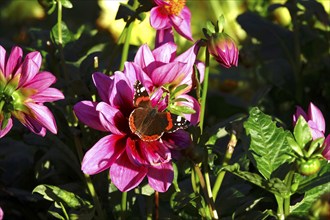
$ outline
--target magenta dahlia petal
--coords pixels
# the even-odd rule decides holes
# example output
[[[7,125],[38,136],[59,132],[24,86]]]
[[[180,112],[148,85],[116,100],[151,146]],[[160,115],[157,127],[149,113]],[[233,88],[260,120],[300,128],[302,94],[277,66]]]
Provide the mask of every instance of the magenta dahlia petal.
[[[315,122],[310,120],[309,122],[308,120],[308,125],[311,131],[311,132],[313,139],[314,140],[321,137],[324,137],[324,133],[321,131],[319,129],[316,123]]]
[[[325,140],[324,143],[324,150],[323,150],[322,154],[326,160],[327,159],[329,162],[330,160],[330,135],[328,135]]]
[[[113,82],[113,80],[108,76],[102,73],[98,72],[95,73],[94,72],[92,76],[95,87],[96,86],[98,93],[100,97],[103,101],[108,102],[109,98],[109,92],[112,86]]]
[[[186,69],[183,70],[183,72],[187,73],[191,72],[194,64],[196,60],[196,57],[200,48],[199,43],[199,41],[198,40],[195,44],[183,53],[179,55],[179,56],[175,58],[175,62],[176,61],[182,62],[187,64]]]
[[[152,72],[150,71],[158,66],[155,65],[155,59],[150,49],[147,44],[143,44],[138,50],[136,54],[134,59],[134,63],[141,67],[146,73]]]
[[[34,52],[31,52],[27,54],[25,59],[29,59],[33,60],[38,67],[39,69],[41,66],[42,61],[42,57],[40,53],[41,52],[36,51],[32,51]]]
[[[179,106],[184,106],[189,107],[194,110],[195,110],[195,113],[191,114],[184,114],[185,119],[187,119],[191,124],[196,125],[199,121],[200,109],[200,105],[198,101],[193,97],[189,95],[183,94],[176,97],[179,99],[183,100],[185,101],[180,101],[176,103]]]
[[[148,165],[147,161],[145,159],[143,153],[142,155],[140,148],[141,150],[140,143],[142,142],[135,140],[133,140],[130,138],[127,139],[126,150],[128,157],[133,164],[137,166],[146,165]]]
[[[148,168],[144,166],[137,166],[132,163],[131,162],[128,157],[126,153],[123,153],[112,165],[110,168],[110,176],[111,180],[116,187],[121,191],[128,191],[138,186],[142,181],[146,175],[148,171]]]
[[[189,132],[181,129],[173,133],[165,133],[162,138],[163,142],[167,145],[166,146],[172,150],[181,150],[186,148],[190,146],[192,143]]]
[[[120,135],[112,135],[114,134],[103,137],[99,140],[93,147],[86,152],[82,161],[81,170],[85,173],[90,175],[98,173],[109,168],[120,155],[124,153],[125,147],[125,140],[124,136]]]
[[[20,87],[24,86],[24,84],[28,83],[35,77],[39,70],[39,68],[38,66],[33,60],[29,59],[26,58],[23,63],[22,66],[21,76],[19,84],[19,88]]]
[[[163,111],[167,108],[168,105],[169,95],[168,93],[164,93],[166,94],[164,98],[163,96],[164,92],[165,92],[163,88],[159,88],[153,93],[150,99],[151,99],[151,102],[152,106],[157,107],[158,111],[162,112]]]
[[[124,66],[124,71],[123,71],[130,83],[130,87],[134,87],[133,86],[138,79],[146,88],[149,88],[153,86],[153,83],[149,76],[144,72],[140,66],[135,63],[131,62],[126,62]],[[149,68],[152,65],[148,65]]]
[[[167,14],[163,13],[162,8],[163,7],[155,7],[151,9],[150,14],[150,25],[157,30],[169,28],[171,27],[170,20]]]
[[[5,74],[5,67],[6,55],[6,51],[0,44],[0,74],[6,75]]]
[[[156,61],[158,61],[161,63],[168,63],[172,61],[175,57],[177,48],[176,44],[172,42],[168,42],[170,43],[163,44],[163,45],[159,47],[154,49],[152,52],[153,56],[155,57]]]
[[[36,75],[35,76],[34,78],[24,84],[23,86],[26,88],[37,89],[35,90],[41,91],[47,88],[55,82],[56,80],[55,76],[49,72],[43,71],[45,72],[41,72]]]
[[[10,54],[8,59],[6,63],[6,68],[4,74],[7,79],[10,75],[11,75],[15,74],[17,70],[18,69],[20,68],[20,64],[22,59],[23,53],[22,49],[20,47],[14,46],[16,47],[13,47]]]
[[[46,128],[41,124],[40,123],[37,119],[28,115],[26,115],[25,118],[20,120],[23,125],[25,126],[34,133],[39,135],[43,137],[46,135]]]
[[[104,128],[105,128],[110,132],[114,134],[121,135],[125,134],[119,129],[119,128],[128,123],[127,121],[120,111],[117,109],[104,102],[101,102],[97,104],[96,109],[99,113],[99,117],[100,121]]]
[[[179,15],[178,16],[174,15],[170,16],[170,19],[173,24],[174,29],[182,36],[189,40],[193,41],[191,29],[191,13],[189,9],[185,6],[181,11]]]
[[[128,78],[121,72],[116,72],[114,76],[114,85],[112,89],[109,93],[109,104],[119,109],[125,116],[130,114],[133,108],[133,93],[134,93],[132,85],[130,85]]]
[[[195,64],[197,69],[199,73],[199,82],[203,82],[204,79],[205,65],[203,62],[197,60]]]
[[[186,64],[179,62],[172,62],[167,64],[166,64],[157,68],[152,72],[151,77],[152,78],[155,85],[160,86],[164,85],[165,84],[170,83],[176,79],[182,74],[181,70],[183,69]]]
[[[7,124],[5,128],[1,130],[1,128],[0,131],[0,138],[4,137],[10,130],[12,128],[13,124],[12,120],[13,119],[9,118]],[[2,127],[2,121],[0,124],[0,128]]]
[[[55,134],[57,133],[57,128],[55,120],[52,113],[50,111],[47,107],[41,104],[30,103],[26,103],[26,105],[31,111],[33,116],[42,126],[46,128],[50,131]]]
[[[160,6],[167,5],[169,5],[169,3],[163,0],[154,0],[155,3]]]
[[[55,88],[48,88],[36,94],[31,96],[30,98],[34,100],[37,103],[51,102],[59,100],[64,99],[64,96],[62,92]]]
[[[97,112],[96,110],[97,102],[87,101],[81,101],[74,105],[73,109],[78,119],[85,124],[90,127],[97,130],[103,131],[107,131],[107,130],[100,121],[99,114],[98,110]]]
[[[171,153],[169,149],[162,143],[160,141],[146,142],[141,141],[140,144],[142,152],[144,155],[144,156],[151,166],[159,165],[160,164],[169,162],[171,159]]]
[[[167,28],[165,29],[161,29],[156,31],[155,48],[157,48],[166,43],[173,42],[174,42],[174,36],[172,28]]]
[[[149,185],[154,189],[159,192],[166,192],[172,183],[174,176],[173,167],[171,162],[167,163],[166,163],[155,166],[150,167],[147,174],[148,180]]]
[[[309,119],[315,122],[316,128],[320,131],[324,133],[325,131],[325,121],[322,113],[318,107],[317,107],[311,102],[308,109],[308,113]]]

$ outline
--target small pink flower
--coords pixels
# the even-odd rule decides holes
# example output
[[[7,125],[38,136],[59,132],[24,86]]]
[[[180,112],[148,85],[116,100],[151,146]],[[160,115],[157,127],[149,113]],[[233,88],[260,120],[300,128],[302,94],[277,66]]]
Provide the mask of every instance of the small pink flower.
[[[293,124],[295,125],[299,117],[300,116],[301,116],[305,119],[308,124],[309,128],[310,128],[313,140],[320,138],[325,137],[325,128],[326,128],[324,116],[323,115],[319,108],[315,106],[312,102],[310,102],[307,114],[301,107],[297,106],[296,108],[296,112],[293,116]],[[325,139],[324,144],[323,142],[324,149],[322,153],[323,156],[328,160],[330,160],[330,135],[328,135]]]
[[[189,134],[183,130],[179,130],[173,133],[165,133],[158,140],[147,142],[142,140],[130,130],[129,123],[129,118],[131,113],[135,108],[133,105],[133,99],[134,89],[132,81],[141,80],[148,91],[150,95],[152,93],[149,89],[151,84],[149,76],[138,68],[134,69],[135,65],[131,65],[129,69],[126,68],[126,74],[117,71],[113,76],[109,77],[101,73],[94,73],[93,76],[94,83],[97,89],[102,102],[82,101],[74,105],[74,111],[80,121],[93,128],[103,131],[109,132],[110,134],[100,139],[85,155],[83,159],[81,168],[84,173],[92,175],[110,169],[110,177],[113,184],[121,191],[128,191],[138,186],[146,176],[150,186],[157,191],[162,192],[167,191],[173,180],[172,153],[189,146],[191,141]],[[166,107],[166,103],[159,97],[162,93],[155,92],[151,97],[151,103],[153,107],[158,107],[158,111],[163,111]]]
[[[0,126],[0,138],[7,134],[13,125],[12,120],[12,115],[16,118],[25,126],[38,135],[45,136],[47,129],[56,135],[57,131],[57,128],[55,120],[52,113],[50,111],[43,103],[56,101],[64,98],[63,94],[58,90],[50,87],[57,79],[50,73],[45,71],[39,72],[42,60],[40,53],[36,51],[29,53],[23,60],[23,53],[21,47],[14,47],[8,57],[6,57],[6,50],[0,45]]]
[[[151,9],[150,16],[150,22],[151,26],[157,30],[169,29],[173,27],[179,34],[189,40],[193,40],[191,30],[191,14],[189,9],[185,5],[187,0],[154,0],[157,6]]]
[[[223,33],[215,33],[209,38],[207,42],[208,48],[209,53],[213,56],[215,57],[216,61],[226,68],[230,68],[232,66],[237,66],[238,64],[238,57],[239,51],[234,41],[230,36],[225,33],[221,32]]]

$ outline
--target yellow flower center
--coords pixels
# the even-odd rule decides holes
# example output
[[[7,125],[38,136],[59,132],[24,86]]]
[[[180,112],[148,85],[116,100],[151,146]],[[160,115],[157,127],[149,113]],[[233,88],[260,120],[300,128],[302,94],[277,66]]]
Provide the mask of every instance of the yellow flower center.
[[[170,4],[169,5],[165,5],[164,8],[163,7],[165,13],[169,15],[178,15],[184,7],[186,2],[186,0],[169,0],[166,2]]]

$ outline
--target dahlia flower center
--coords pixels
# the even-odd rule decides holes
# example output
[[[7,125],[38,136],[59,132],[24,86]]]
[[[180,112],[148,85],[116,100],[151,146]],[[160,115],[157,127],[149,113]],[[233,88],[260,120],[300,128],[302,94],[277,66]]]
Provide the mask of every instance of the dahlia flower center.
[[[165,5],[163,9],[164,9],[164,13],[165,12],[169,15],[179,15],[180,13],[184,7],[185,6],[186,0],[167,0],[169,1],[165,1],[170,4],[169,5]]]

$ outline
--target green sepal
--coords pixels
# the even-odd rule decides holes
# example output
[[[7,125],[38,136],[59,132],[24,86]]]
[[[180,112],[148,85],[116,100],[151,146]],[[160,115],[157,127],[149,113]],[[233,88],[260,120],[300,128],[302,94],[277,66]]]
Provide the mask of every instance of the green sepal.
[[[8,113],[4,113],[3,116],[4,118],[2,122],[1,129],[2,130],[6,128],[8,124],[9,119],[11,118],[11,114],[7,112]]]
[[[301,157],[304,157],[304,155],[303,151],[299,145],[292,137],[288,136],[287,139],[287,141],[290,146],[294,151],[295,153]]]
[[[301,116],[299,116],[299,117],[294,128],[294,135],[295,139],[299,146],[303,149],[308,142],[312,140],[312,136],[311,131],[305,119]]]
[[[312,156],[320,147],[321,149],[324,142],[324,138],[325,139],[323,136],[322,138],[318,138],[312,141],[309,147],[308,151],[307,151],[305,156],[308,158]]]
[[[223,32],[225,21],[225,19],[223,15],[219,16],[219,17],[217,21],[216,32],[220,32],[219,33]]]

